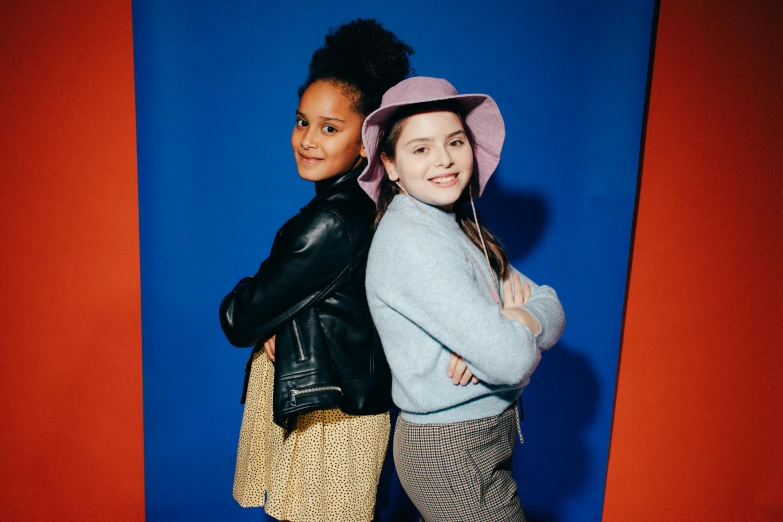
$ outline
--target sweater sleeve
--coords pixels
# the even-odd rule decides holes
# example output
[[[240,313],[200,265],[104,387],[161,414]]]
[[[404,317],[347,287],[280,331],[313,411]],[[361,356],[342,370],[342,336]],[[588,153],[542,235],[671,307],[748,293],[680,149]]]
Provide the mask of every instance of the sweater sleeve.
[[[530,312],[540,325],[541,330],[535,338],[540,349],[547,350],[556,344],[562,334],[565,327],[565,316],[563,308],[554,289],[544,285],[540,286],[520,272],[514,267],[509,265],[512,272],[519,274],[522,282],[528,282],[531,289],[531,297],[526,304],[519,306]],[[501,284],[501,295],[503,289]]]
[[[298,214],[282,227],[275,239],[269,257],[263,261],[254,277],[244,277],[223,300],[219,308],[221,326],[230,343],[238,347],[251,346],[272,334],[278,326],[303,309],[319,300],[339,277],[351,268],[353,245],[345,224],[336,214],[326,210],[308,214]]]
[[[367,280],[369,298],[379,299],[396,312],[404,316],[445,347],[463,358],[477,377],[487,384],[515,386],[524,382],[534,370],[540,359],[540,352],[532,333],[527,327],[500,314],[501,306],[488,298],[489,290],[474,271],[472,263],[463,245],[428,228],[410,227],[379,252],[384,267]],[[395,349],[391,346],[384,349]]]

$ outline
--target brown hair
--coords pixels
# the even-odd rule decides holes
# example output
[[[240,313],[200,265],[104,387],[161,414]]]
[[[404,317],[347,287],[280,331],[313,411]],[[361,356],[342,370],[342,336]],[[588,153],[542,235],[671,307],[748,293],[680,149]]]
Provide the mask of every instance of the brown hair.
[[[416,104],[406,106],[397,111],[387,123],[385,131],[379,143],[378,154],[384,154],[393,161],[395,157],[395,149],[407,118],[416,114],[435,111],[447,111],[456,114],[460,119],[472,147],[474,140],[469,128],[465,123],[465,119],[460,106],[449,100]],[[474,171],[468,186],[455,203],[454,207],[457,221],[462,231],[479,249],[483,250],[477,225],[473,220],[472,210],[469,204],[471,187],[474,193],[478,193],[478,176]],[[478,225],[484,238],[491,267],[499,274],[501,280],[505,280],[508,276],[508,256],[499,238],[490,231],[479,221]],[[392,199],[402,191],[395,182],[391,181],[386,173],[381,180],[375,222],[377,228]]]

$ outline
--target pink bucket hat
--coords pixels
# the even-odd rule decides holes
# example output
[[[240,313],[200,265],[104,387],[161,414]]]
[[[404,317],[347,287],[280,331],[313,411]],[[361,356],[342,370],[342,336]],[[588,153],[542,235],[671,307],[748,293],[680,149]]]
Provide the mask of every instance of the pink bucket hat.
[[[362,129],[362,137],[369,163],[358,179],[360,187],[377,203],[380,190],[379,185],[385,173],[378,151],[379,143],[388,121],[398,109],[404,106],[421,103],[445,100],[453,100],[462,107],[466,125],[473,137],[474,171],[479,177],[479,197],[500,160],[500,154],[505,137],[505,127],[503,119],[495,101],[486,94],[458,94],[457,90],[445,79],[417,76],[402,81],[387,91],[382,98],[381,107],[372,113],[365,119]]]

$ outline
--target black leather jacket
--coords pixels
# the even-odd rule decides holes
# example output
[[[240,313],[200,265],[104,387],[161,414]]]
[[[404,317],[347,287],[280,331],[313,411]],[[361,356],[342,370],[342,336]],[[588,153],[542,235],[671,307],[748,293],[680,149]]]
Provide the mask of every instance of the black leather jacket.
[[[265,339],[276,333],[274,400],[274,422],[290,430],[298,412],[338,407],[347,414],[364,415],[383,413],[389,410],[391,402],[391,380],[390,371],[370,315],[365,292],[365,272],[375,210],[373,202],[358,185],[357,179],[364,165],[344,175],[316,183],[316,196],[277,232],[269,257],[261,264],[255,276],[242,279],[220,304],[220,323],[229,342],[238,347],[255,346],[253,353],[261,349]],[[245,388],[241,396],[244,403],[252,355],[246,367]]]

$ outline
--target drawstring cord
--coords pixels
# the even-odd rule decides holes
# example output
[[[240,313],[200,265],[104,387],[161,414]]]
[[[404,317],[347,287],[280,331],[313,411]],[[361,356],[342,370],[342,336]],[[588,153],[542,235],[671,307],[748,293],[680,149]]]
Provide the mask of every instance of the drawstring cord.
[[[494,271],[491,270],[491,264],[489,259],[488,252],[478,220],[477,213],[472,192],[472,184],[469,183],[469,197],[472,209],[474,221],[480,240],[488,267],[490,267],[490,272],[493,278],[496,287],[499,287],[499,284],[495,276]]]
[[[520,443],[524,444],[524,439],[522,430],[521,426],[521,422],[524,418],[524,411],[522,402],[522,398],[521,393],[515,404],[515,418],[518,436],[519,436]]]

